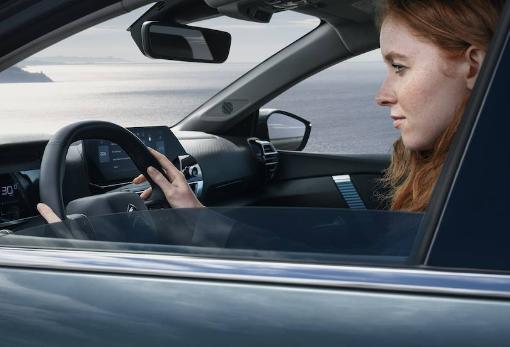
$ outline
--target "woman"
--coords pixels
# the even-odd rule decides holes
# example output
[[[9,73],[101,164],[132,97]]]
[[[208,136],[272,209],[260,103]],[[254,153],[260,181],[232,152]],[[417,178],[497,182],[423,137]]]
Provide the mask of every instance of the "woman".
[[[427,208],[432,190],[439,175],[477,77],[504,4],[504,0],[453,0],[449,1],[435,0],[385,0],[380,9],[378,19],[381,51],[388,68],[388,74],[376,97],[379,105],[389,107],[394,126],[400,130],[402,136],[395,142],[391,163],[383,181],[390,190],[389,198],[391,210],[423,211]]]
[[[488,46],[497,25],[498,18],[505,0],[384,0],[378,12],[381,51],[389,72],[376,97],[378,105],[389,107],[394,126],[400,130],[401,136],[395,143],[390,166],[383,180],[391,193],[385,198],[391,201],[391,210],[424,211],[427,207],[431,193],[447,155],[451,143],[483,62]],[[171,207],[203,207],[190,190],[183,176],[164,155],[151,151],[166,171],[164,175],[151,168],[147,171],[151,177],[162,189]],[[48,222],[60,221],[47,205],[39,204],[37,209]],[[132,182],[141,184],[145,179],[141,174]],[[140,196],[145,199],[151,194],[150,188]]]

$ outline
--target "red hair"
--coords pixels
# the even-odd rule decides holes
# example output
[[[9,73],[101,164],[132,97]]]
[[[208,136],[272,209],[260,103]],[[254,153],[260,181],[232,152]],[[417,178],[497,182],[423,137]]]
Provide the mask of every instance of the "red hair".
[[[505,0],[383,0],[378,10],[377,23],[380,28],[384,19],[389,17],[407,25],[416,36],[429,41],[439,47],[445,58],[453,60],[462,57],[470,46],[475,46],[486,51],[496,28],[500,13],[502,12]],[[405,148],[401,137],[394,143],[390,166],[386,171],[382,181],[385,187],[389,189],[389,193],[385,198],[390,201],[390,210],[423,211],[427,208],[431,194],[441,170],[453,138],[460,123],[465,106],[470,96],[468,92],[464,98],[451,123],[436,140],[432,150],[424,151],[413,151]]]

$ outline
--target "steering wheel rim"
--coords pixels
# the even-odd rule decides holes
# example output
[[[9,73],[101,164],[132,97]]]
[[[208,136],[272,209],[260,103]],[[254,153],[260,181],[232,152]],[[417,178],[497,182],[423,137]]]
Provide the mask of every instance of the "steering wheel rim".
[[[49,206],[61,220],[66,220],[64,200],[63,202],[62,186],[65,170],[65,161],[68,150],[72,143],[80,140],[95,139],[109,140],[119,145],[133,161],[139,171],[144,174],[153,189],[151,200],[161,200],[164,196],[160,189],[152,180],[147,172],[147,168],[151,166],[162,172],[164,172],[159,163],[149,151],[143,142],[135,135],[125,128],[113,123],[104,121],[82,121],[65,126],[53,135],[46,146],[43,156],[41,166],[39,188],[41,201]]]

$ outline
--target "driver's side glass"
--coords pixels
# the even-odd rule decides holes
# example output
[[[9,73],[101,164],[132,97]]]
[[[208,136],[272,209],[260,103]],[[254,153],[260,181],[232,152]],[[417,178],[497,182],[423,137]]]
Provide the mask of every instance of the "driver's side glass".
[[[107,120],[125,126],[172,126],[223,87],[276,52],[312,30],[320,23],[318,19],[291,12],[277,14],[269,25],[249,24],[226,18],[210,20],[195,24],[231,32],[233,39],[231,58],[223,65],[208,65],[150,60],[139,53],[125,29],[148,8],[143,8],[82,32],[27,59],[11,70],[0,74],[0,92],[4,97],[2,101],[2,135],[25,137],[27,132],[53,133],[64,125],[81,120]],[[0,244],[44,248],[154,252],[262,259],[289,260],[312,262],[337,262],[352,261],[403,264],[409,254],[422,214],[378,212],[341,209],[279,207],[275,208],[254,208],[179,210],[154,210],[93,217],[48,225],[38,218],[25,220],[16,215],[0,225],[0,229],[8,229],[0,239]],[[338,138],[339,134],[356,134],[339,115],[343,113],[351,117],[372,114],[366,109],[358,108],[350,92],[367,93],[364,82],[339,88],[327,83],[349,78],[340,67],[339,73],[319,76],[292,89],[273,102],[275,108],[292,112],[315,123],[308,149],[329,150],[327,146],[351,143],[345,138]],[[1,186],[3,199],[17,198],[16,204],[30,207],[27,215],[36,215],[35,206],[38,201],[38,157],[30,167],[17,167],[15,172],[6,173],[10,177],[19,173],[36,172],[33,176],[21,177],[30,188],[23,187],[10,178]],[[87,165],[81,162],[73,167],[73,174],[63,180],[64,201],[90,195],[91,172],[78,171]],[[288,143],[302,137],[305,130],[302,125],[276,114],[269,121],[269,137]],[[379,73],[378,68],[357,69],[361,76],[371,76],[368,82],[371,86]],[[339,96],[352,102],[340,107],[329,102]],[[77,144],[70,149],[75,157],[82,158],[81,146]],[[366,127],[381,130],[378,121],[359,123]],[[270,39],[263,46],[250,44],[258,41],[261,35]],[[332,179],[328,185],[337,191]],[[122,177],[129,182],[134,177]]]
[[[92,217],[81,221],[70,221],[20,230],[0,239],[0,243],[33,246],[44,245],[59,248],[92,249],[106,249],[118,251],[134,251],[194,254],[272,260],[288,260],[312,262],[351,262],[389,264],[404,264],[410,253],[422,215],[418,213],[389,213],[384,211],[308,208],[252,208],[176,209],[142,211]]]

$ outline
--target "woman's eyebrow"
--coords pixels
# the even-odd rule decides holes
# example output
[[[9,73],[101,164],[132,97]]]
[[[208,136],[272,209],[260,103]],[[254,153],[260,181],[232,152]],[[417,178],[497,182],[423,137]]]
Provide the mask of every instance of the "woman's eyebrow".
[[[402,54],[392,51],[384,55],[384,60],[387,61],[393,61],[397,59],[401,60],[405,60],[404,61],[408,59],[408,57]]]

